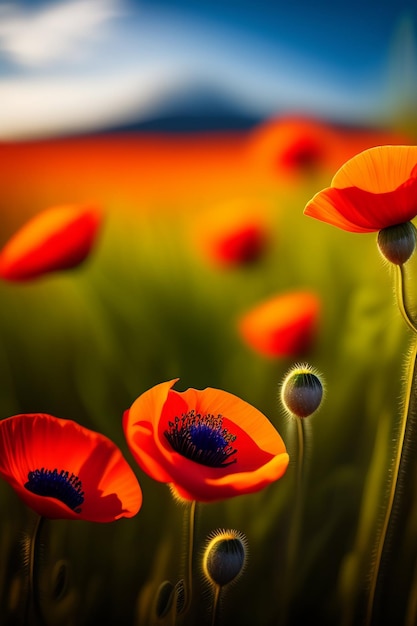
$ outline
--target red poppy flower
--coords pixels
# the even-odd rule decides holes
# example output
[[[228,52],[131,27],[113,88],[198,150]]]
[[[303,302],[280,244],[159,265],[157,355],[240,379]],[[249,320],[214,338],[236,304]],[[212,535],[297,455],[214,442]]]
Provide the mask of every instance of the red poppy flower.
[[[177,392],[172,389],[177,379],[156,385],[141,395],[124,414],[123,425],[126,438],[133,455],[141,468],[155,480],[169,484],[175,496],[186,500],[213,501],[258,491],[279,478],[285,473],[289,459],[285,446],[278,432],[263,414],[245,401],[225,391],[209,388],[198,390],[191,388],[183,392]]]
[[[310,348],[316,332],[320,307],[319,299],[314,293],[300,291],[277,295],[259,304],[244,314],[238,321],[238,329],[243,340],[254,350],[264,356],[271,357],[295,357],[304,353]]]
[[[341,144],[339,135],[330,125],[315,120],[293,116],[285,116],[280,118],[270,120],[256,128],[251,137],[250,146],[254,162],[273,175],[281,174],[285,177],[313,172],[320,168],[327,167],[335,152],[335,147]]]
[[[9,483],[26,505],[42,516],[53,519],[77,519],[99,522],[108,522],[124,517],[133,517],[139,510],[142,503],[142,493],[135,475],[119,449],[111,440],[70,420],[62,419],[46,414],[21,414],[0,420],[0,476]]]
[[[412,141],[409,136],[403,133],[349,128],[345,128],[316,119],[290,115],[268,120],[255,129],[249,136],[249,154],[255,168],[274,177],[279,176],[281,183],[294,181],[299,175],[326,173],[334,171],[355,154],[372,146],[387,144],[402,145]]]
[[[223,267],[236,267],[253,263],[260,259],[265,251],[270,239],[270,230],[267,225],[266,213],[267,207],[261,201],[244,199],[231,201],[214,208],[208,212],[200,215],[193,229],[192,236],[193,241],[201,252],[216,265]]]
[[[0,278],[12,281],[22,281],[36,278],[46,273],[71,268],[80,264],[88,255],[96,239],[102,219],[101,211],[97,207],[88,205],[64,205],[50,208],[36,215],[31,219],[11,238],[0,252]]]
[[[337,172],[331,182],[331,186],[317,193],[307,204],[304,210],[304,214],[338,227],[346,231],[362,233],[373,232],[410,221],[417,215],[417,146],[384,145],[368,149],[358,154],[344,164]]]

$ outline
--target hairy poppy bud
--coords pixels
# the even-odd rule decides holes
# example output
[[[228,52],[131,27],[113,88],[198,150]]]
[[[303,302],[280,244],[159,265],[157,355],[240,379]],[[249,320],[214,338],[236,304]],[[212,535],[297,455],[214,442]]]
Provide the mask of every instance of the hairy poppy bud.
[[[382,229],[378,232],[377,243],[378,247],[382,255],[393,264],[400,265],[404,264],[412,255],[416,246],[416,227],[410,222],[406,222],[391,226]]]
[[[245,535],[239,531],[233,530],[215,530],[208,538],[203,560],[203,570],[206,577],[212,584],[219,587],[223,587],[237,578],[241,573],[244,568],[246,560],[247,542]]]
[[[281,400],[286,410],[297,417],[304,418],[309,416],[315,412],[320,406],[323,396],[323,384],[318,374],[310,365],[304,364],[297,365],[291,368],[284,380],[281,389]]]

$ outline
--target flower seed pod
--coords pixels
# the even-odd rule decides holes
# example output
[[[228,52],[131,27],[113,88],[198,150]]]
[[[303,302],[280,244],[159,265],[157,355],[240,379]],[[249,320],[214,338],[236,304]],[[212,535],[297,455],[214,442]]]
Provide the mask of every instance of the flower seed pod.
[[[284,379],[281,390],[281,400],[287,412],[299,418],[304,418],[313,414],[320,406],[323,396],[324,391],[323,384],[319,375],[312,367],[306,364],[297,365],[293,366]]]
[[[215,586],[222,587],[230,583],[238,577],[244,569],[246,561],[247,545],[247,541],[244,534],[235,530],[217,530],[209,535],[203,558],[203,572],[207,579]]]
[[[167,615],[172,605],[174,594],[175,589],[173,584],[169,581],[165,579],[160,585],[157,591],[155,603],[155,611],[157,619],[161,619]]]
[[[416,229],[412,222],[407,222],[384,228],[378,232],[377,243],[379,250],[384,257],[393,264],[400,265],[404,264],[412,255],[416,246]]]

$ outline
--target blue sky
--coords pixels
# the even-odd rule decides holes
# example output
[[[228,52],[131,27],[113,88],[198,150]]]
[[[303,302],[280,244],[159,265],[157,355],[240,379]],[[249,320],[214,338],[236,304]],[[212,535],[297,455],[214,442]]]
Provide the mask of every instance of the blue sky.
[[[147,119],[177,91],[183,91],[195,84],[208,86],[225,95],[241,112],[266,118],[282,111],[301,112],[348,122],[375,122],[387,116],[407,91],[414,97],[412,84],[417,84],[414,33],[417,22],[417,3],[406,0],[384,2],[352,0],[348,3],[315,1],[277,2],[234,0],[147,1],[119,0],[57,0],[52,1],[0,2],[0,139],[48,135],[88,130],[125,121]]]

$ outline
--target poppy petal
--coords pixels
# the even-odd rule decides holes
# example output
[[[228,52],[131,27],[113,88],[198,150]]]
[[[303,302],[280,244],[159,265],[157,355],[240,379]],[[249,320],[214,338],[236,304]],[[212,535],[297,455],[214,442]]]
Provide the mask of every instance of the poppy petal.
[[[102,220],[102,213],[96,206],[84,205],[65,205],[48,209],[36,215],[23,226],[8,242],[0,252],[0,278],[12,281],[22,281],[36,278],[50,272],[72,268],[80,264],[88,255],[96,239]]]
[[[417,146],[407,146],[387,145],[370,148],[356,155],[345,163],[334,176],[330,186],[341,189],[348,187],[355,187],[376,194],[394,191],[410,177],[417,163]]]
[[[158,446],[158,439],[156,438],[153,425],[145,421],[136,421],[136,414],[132,407],[124,413],[124,428],[126,439],[128,440],[132,454],[139,466],[156,480],[160,482],[164,482],[168,483],[172,480],[171,476],[164,466],[164,459],[161,453],[160,446]],[[135,419],[134,423],[132,417]]]
[[[146,416],[146,422],[150,422],[152,425],[157,426],[159,417],[167,400],[169,392],[179,379],[177,378],[166,382],[158,384],[141,394],[135,401],[127,412],[125,412],[123,420],[123,428],[125,429],[136,425],[143,418],[135,416]]]
[[[236,495],[240,493],[252,493],[262,489],[283,476],[287,468],[289,460],[289,455],[285,452],[271,458],[270,461],[261,467],[247,472],[240,472],[232,476],[230,474],[217,479],[216,488],[222,488],[224,494]],[[208,488],[212,486],[208,480]]]
[[[409,221],[415,217],[417,208],[415,199],[417,195],[417,178],[411,178],[404,183],[394,191],[379,194],[371,193],[355,187],[351,187],[342,189],[328,188],[315,195],[306,206],[304,214],[350,232],[364,233],[369,232],[374,232],[393,225]]]
[[[170,473],[175,472],[175,468],[171,468],[173,452],[166,439],[165,434],[171,422],[192,410],[195,414],[203,416],[221,416],[223,420],[223,425],[232,435],[237,436],[239,444],[239,453],[236,459],[236,468],[239,472],[245,469],[253,469],[269,460],[273,454],[280,454],[286,451],[285,446],[279,434],[262,413],[246,402],[234,395],[219,389],[207,388],[202,391],[191,388],[183,392],[170,391],[160,416],[158,431],[158,437],[155,443],[164,459],[163,463]],[[187,473],[191,471],[189,466],[190,460],[180,454],[174,463],[175,467]],[[223,471],[230,472],[226,467],[215,467],[215,476],[219,476]]]
[[[86,519],[93,521],[109,522],[123,517],[130,518],[137,514],[142,504],[142,495],[135,475],[117,447],[109,440],[99,434],[94,449],[87,457],[82,465],[78,474],[86,494],[82,512]]]
[[[212,477],[201,477],[198,473],[189,475],[187,485],[182,481],[175,482],[172,486],[175,495],[182,499],[208,502],[235,497],[241,495],[255,493],[263,489],[272,483],[280,479],[285,473],[287,469],[289,461],[289,457],[287,453],[283,454],[273,458],[266,464],[256,470],[244,472],[228,473],[220,477],[216,476]]]
[[[279,479],[285,472],[289,461],[289,457],[281,438],[276,430],[269,444],[269,448],[263,449],[237,424],[225,419],[222,424],[232,433],[237,435],[235,445],[237,451],[235,464],[224,467],[208,467],[194,462],[173,451],[164,458],[170,479],[163,481],[169,483],[175,493],[181,497],[187,497],[183,494],[189,494],[187,498],[202,501],[218,500],[238,495],[242,493],[250,493],[258,491],[272,482]],[[156,480],[156,475],[151,474],[151,465],[144,469]],[[252,429],[260,425],[251,421]],[[267,419],[261,414],[262,422]],[[275,448],[273,453],[270,448]]]
[[[40,515],[51,518],[80,519],[99,522],[107,522],[123,517],[131,517],[139,511],[142,503],[141,489],[134,473],[115,444],[103,435],[85,428],[71,420],[65,420],[46,414],[20,414],[0,421],[0,476],[9,483],[25,503]],[[57,478],[61,472],[69,478],[74,477],[75,490],[83,494],[82,503],[79,507],[71,507],[65,497],[52,496],[50,486],[55,470]],[[31,488],[31,475],[35,474],[42,480],[42,491]],[[62,478],[55,479],[54,485],[60,487],[65,487],[71,490],[70,481]]]
[[[161,447],[159,443],[159,437],[155,434],[160,428],[158,418],[162,414],[164,406],[167,401],[170,390],[179,379],[177,378],[157,385],[146,391],[137,398],[130,408],[124,412],[122,424],[126,439],[130,444],[131,451],[137,463],[145,470],[149,467],[154,479],[163,482],[170,482],[170,476],[164,468],[164,464],[160,462],[161,458]],[[136,453],[139,449],[140,454]]]
[[[245,401],[232,394],[225,391],[208,387],[202,392],[194,389],[190,389],[182,393],[183,397],[191,407],[195,403],[197,413],[205,414],[213,413],[214,409],[218,413],[227,418],[227,422],[237,423],[242,430],[250,432],[251,439],[253,439],[260,448],[268,448],[269,452],[275,454],[279,454],[285,451],[285,445],[279,434],[273,426],[260,411]],[[194,392],[195,398],[190,397],[190,392]]]

